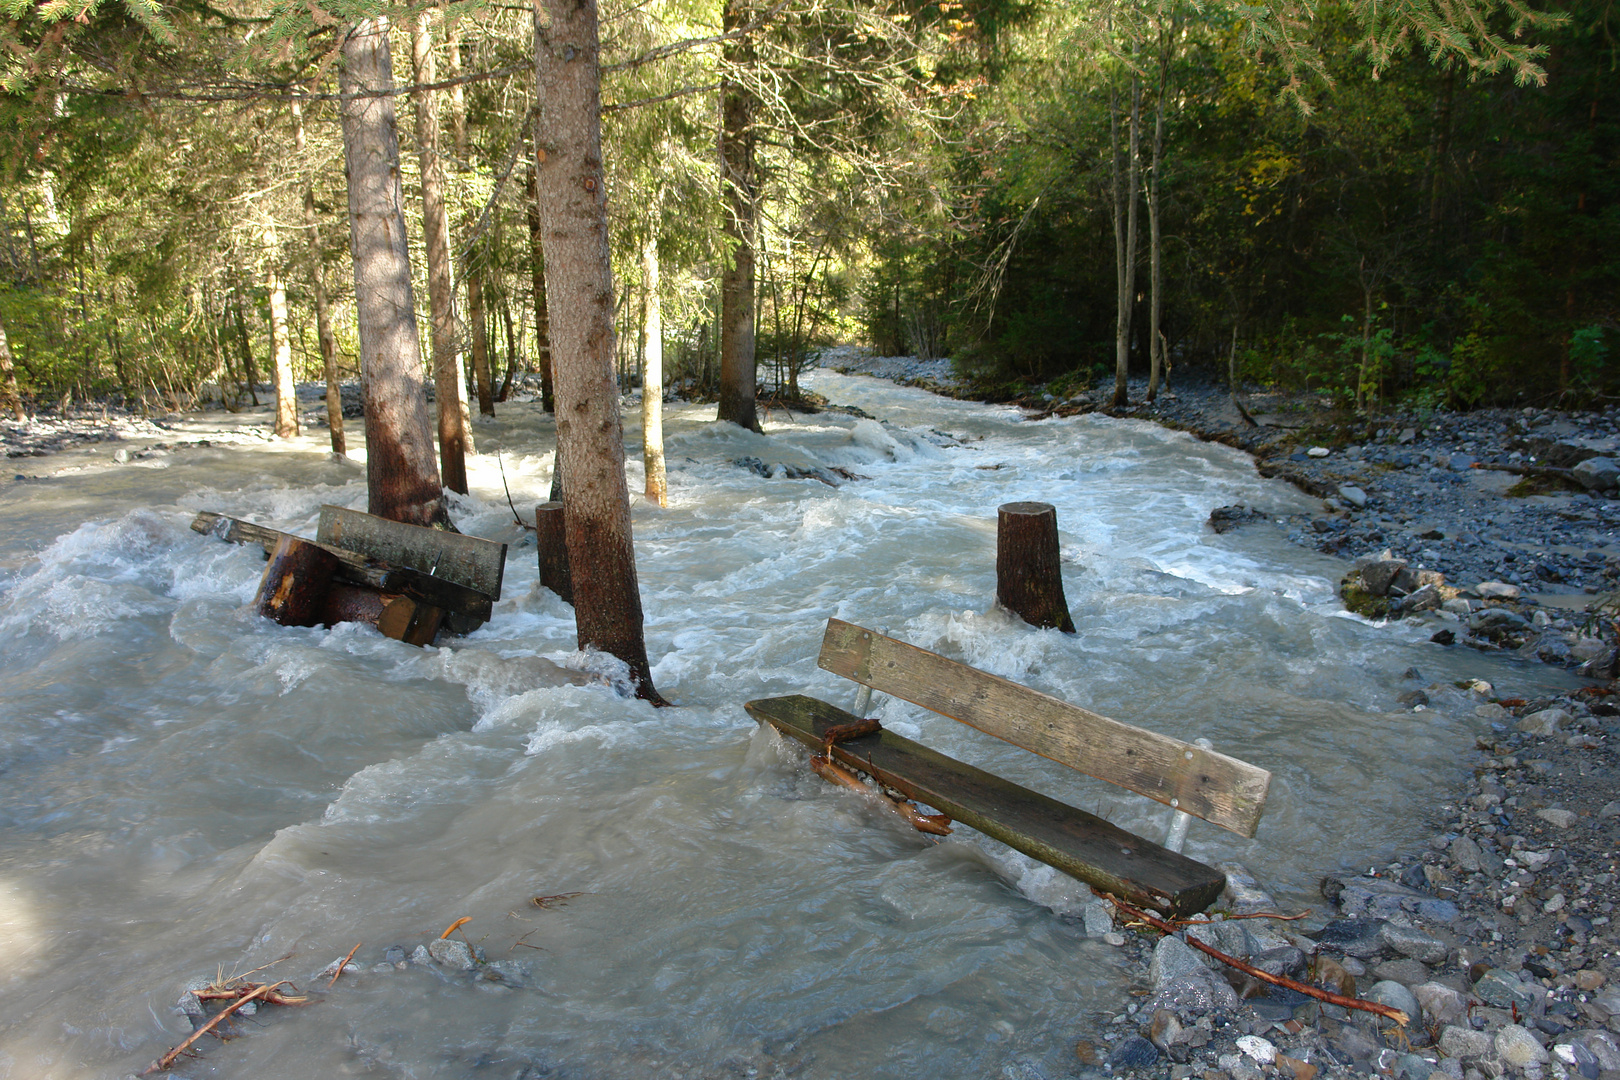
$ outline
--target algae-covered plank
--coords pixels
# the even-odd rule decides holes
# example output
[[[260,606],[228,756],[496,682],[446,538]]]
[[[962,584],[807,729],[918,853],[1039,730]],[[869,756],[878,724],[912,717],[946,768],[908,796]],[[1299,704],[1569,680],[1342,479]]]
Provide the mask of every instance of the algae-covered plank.
[[[1218,898],[1226,878],[1217,870],[1152,843],[1095,816],[938,753],[885,729],[874,734],[836,743],[830,748],[834,760],[870,775],[882,783],[1020,851],[1129,902],[1176,916],[1204,910]],[[803,694],[747,702],[744,707],[755,719],[820,750],[827,729],[856,720],[856,716]]]
[[[1253,836],[1263,811],[1271,772],[1232,757],[1109,718],[1004,679],[838,619],[830,619],[818,663],[822,668],[957,720],[1030,751],[1244,835]]]

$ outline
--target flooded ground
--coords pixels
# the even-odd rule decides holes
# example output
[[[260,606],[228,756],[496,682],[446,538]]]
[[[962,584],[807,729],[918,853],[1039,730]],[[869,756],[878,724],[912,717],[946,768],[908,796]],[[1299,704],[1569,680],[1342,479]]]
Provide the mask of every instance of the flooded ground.
[[[187,529],[193,512],[207,508],[311,536],[321,503],[366,507],[362,467],[324,454],[324,431],[282,445],[239,438],[116,462],[112,445],[23,461],[24,478],[0,486],[0,1079],[125,1077],[190,1032],[173,1003],[186,983],[292,956],[273,971],[321,994],[313,974],[360,942],[360,967],[307,1009],[262,1014],[176,1071],[186,1076],[1067,1076],[1074,1042],[1117,1008],[1134,973],[1074,919],[1084,887],[964,830],[938,844],[809,775],[800,753],[755,730],[742,701],[803,690],[848,705],[855,687],[814,667],[829,615],[869,626],[1119,718],[1216,747],[1275,771],[1267,814],[1254,841],[1195,824],[1189,854],[1244,861],[1289,906],[1309,906],[1316,875],[1423,836],[1424,810],[1453,785],[1477,726],[1470,697],[1437,690],[1425,712],[1395,704],[1414,666],[1425,684],[1477,677],[1523,689],[1562,684],[1562,672],[1433,647],[1413,628],[1371,626],[1344,614],[1333,591],[1343,565],[1254,530],[1217,537],[1204,525],[1211,508],[1240,501],[1282,514],[1304,507],[1304,495],[1256,475],[1247,456],[1143,423],[1087,417],[1023,424],[1015,410],[946,400],[873,380],[817,372],[813,389],[883,420],[767,413],[765,437],[709,422],[713,407],[672,406],[667,422],[671,508],[635,507],[636,542],[655,683],[680,709],[658,711],[614,691],[614,663],[575,652],[571,609],[537,586],[534,542],[513,521],[501,480],[526,514],[549,488],[552,425],[534,403],[504,405],[498,422],[477,425],[472,495],[452,507],[462,530],[512,544],[496,618],[474,636],[419,651],[360,627],[285,629],[248,613],[263,559]],[[1036,631],[993,609],[995,506],[1029,498],[1057,505],[1075,635]],[[897,701],[876,707],[888,727],[1156,837],[1166,812]],[[465,915],[463,934],[511,972],[503,984],[383,961],[390,945],[410,951]],[[734,461],[838,466],[868,478],[840,486],[758,476]],[[207,434],[186,420],[176,442]]]

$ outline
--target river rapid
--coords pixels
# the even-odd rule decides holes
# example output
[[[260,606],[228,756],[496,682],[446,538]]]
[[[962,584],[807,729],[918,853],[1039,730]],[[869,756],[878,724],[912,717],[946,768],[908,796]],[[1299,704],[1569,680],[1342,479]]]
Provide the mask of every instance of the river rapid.
[[[1480,721],[1452,680],[1481,678],[1522,691],[1564,685],[1560,671],[1436,647],[1402,624],[1376,628],[1344,613],[1333,591],[1344,566],[1258,529],[1217,536],[1204,524],[1212,508],[1240,501],[1281,515],[1311,504],[1235,451],[1144,423],[1093,416],[1023,423],[1016,410],[947,400],[879,381],[816,372],[811,388],[886,421],[768,412],[764,437],[710,421],[712,407],[671,405],[666,422],[671,508],[636,504],[634,529],[653,678],[679,709],[655,710],[627,695],[614,661],[576,652],[571,609],[537,584],[535,545],[508,510],[500,469],[525,515],[548,490],[553,427],[535,403],[512,403],[476,432],[472,495],[451,508],[461,530],[512,544],[496,618],[472,636],[417,650],[358,626],[282,628],[250,613],[261,553],[188,531],[203,508],[312,536],[321,503],[366,508],[362,467],[324,454],[324,431],[281,444],[239,439],[115,464],[110,446],[23,462],[38,477],[0,484],[0,1078],[102,1078],[136,1073],[191,1030],[174,1005],[185,984],[262,966],[318,996],[312,1007],[264,1011],[175,1071],[183,1076],[588,1077],[1065,1076],[1078,1066],[1072,1047],[1120,1009],[1137,971],[1076,919],[1087,889],[965,829],[938,843],[808,773],[802,752],[755,728],[741,702],[801,690],[848,707],[856,688],[814,665],[827,617],[860,623],[1118,718],[1215,747],[1275,772],[1267,813],[1253,841],[1195,822],[1188,854],[1245,863],[1288,908],[1311,906],[1316,876],[1419,840],[1428,810],[1457,785]],[[884,725],[1153,837],[1162,837],[1168,811],[898,701],[878,699]],[[1075,635],[1035,630],[993,608],[996,505],[1019,499],[1056,504]],[[514,971],[513,986],[383,960],[390,945],[411,951],[466,915],[460,934]],[[768,465],[841,466],[867,478],[841,485],[760,476],[732,462],[753,456]],[[357,962],[329,992],[313,975],[360,941]],[[1396,705],[1398,692],[1436,682],[1430,708]],[[226,423],[218,417],[177,424],[188,439]],[[635,432],[631,431],[631,490],[642,486]]]

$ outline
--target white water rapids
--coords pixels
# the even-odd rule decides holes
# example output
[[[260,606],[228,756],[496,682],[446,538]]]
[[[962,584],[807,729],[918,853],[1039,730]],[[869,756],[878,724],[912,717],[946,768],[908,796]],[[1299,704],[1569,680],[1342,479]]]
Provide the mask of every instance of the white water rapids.
[[[552,425],[534,404],[511,404],[477,433],[473,496],[453,503],[459,528],[513,544],[494,620],[474,635],[423,651],[349,624],[332,630],[283,628],[249,613],[262,553],[189,532],[193,512],[207,508],[311,536],[320,503],[366,507],[362,469],[324,454],[324,430],[286,444],[215,446],[115,466],[108,447],[20,462],[44,476],[0,487],[0,1079],[120,1077],[141,1069],[191,1030],[173,1006],[184,984],[294,956],[269,971],[321,996],[315,1006],[261,1012],[227,1045],[209,1041],[179,1075],[317,1077],[1065,1076],[1076,1066],[1072,1045],[1122,1006],[1135,972],[1073,919],[1086,889],[964,829],[938,844],[808,773],[803,753],[755,730],[742,701],[801,690],[849,706],[855,688],[814,665],[828,616],[863,624],[1124,720],[1215,746],[1275,772],[1268,810],[1253,842],[1195,822],[1187,852],[1206,861],[1241,860],[1289,907],[1311,906],[1316,874],[1420,838],[1427,812],[1453,785],[1478,727],[1471,696],[1441,689],[1427,712],[1395,704],[1402,689],[1474,676],[1524,691],[1561,675],[1426,643],[1431,627],[1373,627],[1343,614],[1333,589],[1342,567],[1260,527],[1216,537],[1205,523],[1211,508],[1240,501],[1281,514],[1312,504],[1234,451],[1149,425],[1091,417],[1024,424],[1015,410],[946,400],[868,379],[818,373],[813,388],[884,419],[768,414],[764,438],[709,421],[713,407],[672,406],[667,421],[672,507],[635,506],[636,545],[655,684],[679,709],[656,710],[580,673],[612,666],[575,653],[572,611],[537,583],[534,541],[513,524],[492,452],[499,448],[518,508],[529,514],[549,487]],[[1037,631],[992,608],[996,505],[1018,499],[1056,504],[1076,635]],[[892,699],[876,707],[885,726],[1160,839],[1167,811]],[[387,946],[417,947],[464,915],[466,938],[533,973],[524,989],[381,963]],[[834,489],[811,480],[765,479],[731,463],[749,455],[770,463],[841,465],[869,477]],[[312,975],[359,942],[358,962],[329,993]],[[631,490],[640,490],[639,449],[632,440]],[[583,894],[545,909],[533,896]]]

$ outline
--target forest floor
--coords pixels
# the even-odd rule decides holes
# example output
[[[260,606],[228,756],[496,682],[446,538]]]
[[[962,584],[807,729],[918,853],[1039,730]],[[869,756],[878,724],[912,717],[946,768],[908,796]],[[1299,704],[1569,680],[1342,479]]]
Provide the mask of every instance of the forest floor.
[[[1094,411],[1152,421],[1248,450],[1264,474],[1284,477],[1324,500],[1318,512],[1277,519],[1226,507],[1212,515],[1211,527],[1283,528],[1296,542],[1373,567],[1443,574],[1440,606],[1401,611],[1403,596],[1384,595],[1389,616],[1431,620],[1436,639],[1582,668],[1612,681],[1529,701],[1479,681],[1470,685],[1481,730],[1461,787],[1437,807],[1413,807],[1432,833],[1425,846],[1356,877],[1332,870],[1322,879],[1324,907],[1301,922],[1224,919],[1165,938],[1148,929],[1116,937],[1141,960],[1140,991],[1117,1015],[1097,1018],[1105,1038],[1076,1044],[1075,1073],[1082,1076],[1133,1074],[1183,1080],[1301,1080],[1357,1074],[1412,1080],[1494,1080],[1498,1078],[1620,1080],[1620,936],[1613,923],[1620,872],[1620,713],[1612,693],[1614,612],[1604,604],[1620,573],[1620,504],[1612,487],[1582,485],[1573,466],[1620,451],[1620,412],[1568,413],[1539,409],[1346,417],[1312,395],[1247,394],[1247,421],[1224,388],[1182,381],[1155,402],[1114,411],[1088,393],[1062,400],[1039,391],[1019,401],[1032,419]],[[1191,935],[1268,972],[1400,1008],[1411,1018],[1407,1026],[1265,985],[1187,947]],[[964,397],[974,396],[943,361],[869,357],[841,349],[824,364]],[[1229,888],[1224,907],[1234,916],[1275,909],[1261,892]],[[1423,710],[1429,699],[1415,669],[1403,706]],[[1410,596],[1434,582],[1412,572]],[[1131,400],[1141,403],[1146,385],[1131,384]]]

